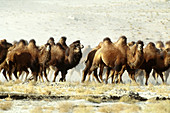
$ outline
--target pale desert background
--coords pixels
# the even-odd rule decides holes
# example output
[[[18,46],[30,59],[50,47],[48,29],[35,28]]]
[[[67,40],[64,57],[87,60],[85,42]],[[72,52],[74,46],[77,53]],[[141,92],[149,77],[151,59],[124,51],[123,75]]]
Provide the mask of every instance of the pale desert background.
[[[7,39],[8,42],[18,41],[21,39],[25,39],[28,41],[31,39],[35,39],[38,46],[45,44],[50,37],[54,37],[56,43],[60,38],[62,36],[66,36],[68,45],[77,40],[81,40],[81,42],[85,47],[89,45],[93,48],[101,41],[106,37],[110,37],[113,42],[117,41],[120,36],[124,35],[128,38],[128,42],[132,41],[143,40],[145,45],[149,42],[155,42],[160,40],[164,42],[170,40],[170,0],[0,0],[0,39]],[[74,72],[71,77],[70,70],[67,76],[67,80],[73,82],[81,80],[81,73]],[[18,107],[18,111],[14,108],[8,111],[1,111],[3,112],[27,112],[31,110],[23,109],[23,107]],[[126,72],[122,78],[128,82],[129,79]],[[4,82],[4,78],[0,72],[0,80]],[[153,77],[150,77],[149,82],[152,83],[156,83],[153,81]],[[24,102],[27,104],[37,103],[39,102]],[[45,104],[47,102],[41,101],[41,104]],[[18,102],[20,103],[15,106],[20,106],[22,102]],[[52,105],[57,103],[48,103]],[[168,79],[170,84],[170,77],[169,79]],[[170,89],[168,86],[168,92]],[[169,93],[168,96],[170,97]],[[31,109],[30,107],[27,108]]]

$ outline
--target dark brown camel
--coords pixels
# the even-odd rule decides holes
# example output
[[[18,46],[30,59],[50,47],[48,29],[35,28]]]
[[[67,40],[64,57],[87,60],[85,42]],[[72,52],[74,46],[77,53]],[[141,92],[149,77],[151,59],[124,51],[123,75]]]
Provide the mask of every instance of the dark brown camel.
[[[20,41],[20,42],[12,51],[8,52],[7,56],[6,61],[9,66],[8,72],[10,80],[11,80],[11,75],[14,71],[18,72],[19,71],[28,71],[27,68],[30,68],[34,77],[34,80],[37,81],[37,78],[39,70],[38,55],[37,56],[38,52],[38,49],[35,43],[35,40],[32,39],[27,46],[25,46],[24,41]]]
[[[8,47],[9,49],[12,45],[12,44],[7,42],[6,39],[2,39],[4,40],[0,40],[0,65],[6,58],[7,53],[8,51]]]
[[[140,69],[141,69],[145,71],[145,79],[146,77],[145,85],[149,84],[148,83],[148,81],[149,75],[152,69],[152,67],[156,65],[157,54],[159,54],[159,51],[156,47],[154,43],[150,42],[144,49],[144,61],[140,67],[137,68]],[[132,78],[135,82],[135,70],[131,70],[127,73],[129,73],[131,80]]]
[[[83,47],[78,39],[77,41],[76,41],[69,45],[69,46],[65,51],[65,48],[59,43],[58,43],[54,46],[51,47],[51,59],[48,63],[49,66],[55,66],[56,68],[54,77],[53,82],[55,82],[55,80],[59,72],[60,71],[61,71],[62,77],[61,79],[60,77],[60,81],[66,81],[65,76],[66,78],[67,70],[68,70],[76,66],[79,62],[82,56],[82,54],[81,50]]]
[[[48,78],[47,77],[46,68],[48,67],[47,63],[50,61],[51,57],[51,46],[48,42],[47,44],[45,44],[41,50],[39,50],[38,58],[40,67],[40,76],[42,80],[43,81],[44,81],[42,77],[43,75],[44,72],[44,75],[47,81],[49,82]]]

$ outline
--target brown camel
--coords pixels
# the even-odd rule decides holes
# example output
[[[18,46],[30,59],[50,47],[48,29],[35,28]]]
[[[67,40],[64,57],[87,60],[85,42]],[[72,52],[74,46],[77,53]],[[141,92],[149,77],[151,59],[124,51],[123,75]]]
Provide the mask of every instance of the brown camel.
[[[164,44],[162,41],[157,41],[156,44],[156,48],[160,50],[161,53],[164,49],[165,49]],[[152,75],[156,81],[156,84],[158,84],[158,72],[157,74],[155,70],[154,69]]]
[[[25,42],[26,41],[22,40],[20,42],[12,51],[8,52],[7,56],[6,61],[9,66],[8,65],[9,70],[8,68],[8,73],[10,80],[12,79],[11,76],[12,72],[13,74],[15,70],[17,72],[20,71],[26,71],[26,72],[28,71],[27,68],[30,68],[33,74],[35,82],[37,79],[37,78],[39,70],[38,55],[37,57],[38,51],[38,49],[36,45],[35,44],[35,40],[32,39],[26,47]]]
[[[114,72],[114,75],[117,76],[117,75],[121,70],[123,65],[126,64],[126,55],[123,55],[122,51],[119,49],[117,49],[115,45],[111,42],[110,37],[109,39],[108,37],[103,40],[103,43],[101,47],[96,53],[94,57],[92,66],[89,73],[91,74],[91,72],[95,70],[100,66],[102,70],[105,64],[106,66],[111,68],[111,72]],[[123,38],[119,40],[124,40],[126,43],[126,38],[123,37]],[[115,80],[115,77],[114,78]]]
[[[168,48],[164,50],[160,52],[161,53],[157,55],[156,60],[156,65],[153,66],[154,71],[158,74],[159,74],[161,78],[163,83],[164,83],[164,80],[162,72],[163,74],[163,72],[168,70],[170,67],[170,48]]]
[[[8,47],[9,49],[12,45],[12,44],[7,42],[6,39],[2,39],[4,40],[0,40],[0,65],[6,58],[7,53],[8,51]]]
[[[42,81],[44,81],[42,77],[43,75],[42,76],[43,72],[46,79],[49,83],[49,81],[47,77],[46,68],[48,67],[47,63],[50,61],[51,57],[51,46],[48,42],[47,44],[45,44],[41,50],[39,50],[38,58],[40,67],[40,74],[39,74],[41,78]]]
[[[92,65],[95,54],[97,51],[97,50],[101,48],[102,42],[100,42],[98,46],[94,48],[88,53],[87,58],[85,62],[86,67],[85,68],[83,71],[82,79],[81,82],[84,82],[86,78],[87,74],[89,74],[88,81],[90,77],[90,76],[89,72]],[[97,69],[95,69],[93,73],[94,78],[100,83],[101,82],[98,77],[97,74]]]
[[[55,80],[59,72],[60,71],[61,71],[62,77],[61,79],[60,77],[60,81],[66,81],[65,76],[66,78],[67,70],[68,70],[76,66],[79,62],[82,56],[82,54],[81,50],[83,47],[78,39],[77,41],[76,41],[69,45],[69,46],[65,51],[65,48],[59,43],[58,43],[54,46],[51,47],[51,59],[48,63],[49,66],[55,66],[56,68],[54,77],[53,82],[55,82]]]
[[[93,67],[91,68],[91,72],[92,71],[96,69],[100,66],[101,71],[105,65],[106,66],[109,67],[111,72],[110,75],[115,78],[112,78],[112,82],[115,82],[115,79],[118,78],[118,74],[120,73],[118,81],[119,83],[121,80],[121,76],[123,73],[127,64],[132,68],[136,68],[140,66],[142,64],[143,60],[141,60],[143,56],[143,42],[139,40],[135,47],[131,50],[127,45],[127,39],[125,36],[121,36],[117,42],[116,43],[112,43],[109,38],[105,38],[102,46],[96,53],[93,62]],[[102,70],[99,74],[100,79],[102,80]],[[106,83],[108,78],[108,73],[106,76]]]
[[[159,55],[159,51],[156,47],[154,43],[151,42],[148,44],[147,45],[144,49],[144,61],[141,65],[141,66],[137,68],[140,69],[141,69],[145,71],[145,79],[146,77],[145,85],[149,84],[148,83],[148,81],[149,75],[152,69],[152,67],[156,65],[157,55],[158,53]],[[134,80],[135,82],[135,70],[132,70],[128,72],[130,76],[130,78]]]

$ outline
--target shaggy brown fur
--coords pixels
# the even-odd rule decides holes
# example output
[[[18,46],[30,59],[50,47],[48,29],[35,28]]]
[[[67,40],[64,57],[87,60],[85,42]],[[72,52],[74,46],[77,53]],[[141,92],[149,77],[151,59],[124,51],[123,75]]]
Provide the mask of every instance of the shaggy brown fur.
[[[51,36],[47,42],[48,43],[52,46],[56,44],[55,43],[53,36],[52,38]]]
[[[12,44],[7,42],[6,39],[2,39],[4,40],[0,40],[0,73],[3,68],[3,74],[6,80],[8,80],[6,74],[6,70],[5,70],[3,65],[5,65],[3,63],[6,58],[7,54],[9,48],[12,47]]]
[[[33,74],[35,82],[37,79],[38,74],[39,70],[39,67],[37,53],[38,55],[38,49],[35,44],[35,40],[31,39],[27,47],[25,44],[25,42],[26,41],[22,40],[20,42],[12,51],[8,52],[6,61],[9,66],[8,72],[10,80],[11,80],[11,75],[14,71],[18,72],[16,71],[28,71],[27,68],[30,68]]]
[[[161,78],[163,83],[164,83],[164,80],[162,72],[163,72],[169,69],[170,65],[170,48],[167,49],[162,51],[161,50],[160,54],[157,55],[156,60],[156,65],[153,66],[153,68],[156,72],[157,73],[159,74]]]
[[[145,85],[149,84],[148,83],[148,81],[149,75],[152,69],[152,67],[156,65],[157,53],[158,55],[159,51],[156,47],[154,43],[150,42],[144,49],[144,61],[140,67],[137,68],[139,69],[143,69],[145,72],[145,79],[146,77]],[[129,74],[131,79],[135,80],[135,70],[131,70],[129,73],[131,74]]]
[[[61,37],[58,43],[62,45],[62,47],[66,50],[68,47],[66,43],[66,40],[67,38],[63,36],[64,37]]]
[[[8,47],[9,49],[12,45],[12,44],[7,42],[6,39],[2,39],[4,40],[0,40],[0,65],[5,59],[8,51]]]
[[[170,48],[170,41],[167,41],[165,44],[165,49]]]
[[[142,64],[143,60],[143,43],[142,41],[138,41],[136,45],[136,46],[131,49],[127,46],[127,39],[125,36],[121,36],[117,42],[116,43],[112,43],[109,38],[105,38],[102,46],[96,53],[93,62],[93,66],[91,69],[91,70],[95,70],[96,69],[100,66],[101,73],[100,71],[99,76],[102,81],[102,74],[104,66],[105,66],[109,67],[108,71],[109,70],[111,71],[110,75],[112,76],[112,81],[113,83],[118,76],[119,73],[119,77],[118,82],[122,82],[121,77],[125,69],[125,68],[127,64],[130,68],[134,68],[133,69],[138,67]],[[107,72],[106,77],[106,83],[107,83],[109,72],[109,71]],[[91,74],[91,71],[90,72]]]
[[[54,83],[59,71],[61,71],[62,77],[61,79],[60,77],[60,81],[66,81],[65,79],[66,73],[67,75],[67,70],[68,70],[76,66],[79,62],[82,56],[82,54],[81,49],[83,48],[79,40],[77,41],[76,41],[69,45],[69,47],[65,50],[63,46],[59,43],[58,43],[54,46],[51,47],[51,59],[48,64],[50,66],[55,66],[56,68],[54,77],[53,81]]]
[[[117,49],[115,45],[111,42],[110,38],[105,38],[103,41],[102,47],[96,52],[93,62],[92,66],[90,70],[90,73],[96,69],[101,65],[104,66],[102,65],[107,65],[105,66],[112,68],[110,69],[115,71],[115,76],[117,76],[117,75],[121,70],[123,65],[126,64],[126,55],[122,55],[124,54],[121,52],[125,50],[120,51],[122,50],[118,49]],[[121,39],[119,40],[124,40],[124,37]],[[120,42],[122,45],[123,47],[123,43]],[[125,40],[126,42],[126,39]]]
[[[43,81],[44,81],[42,77],[43,76],[42,73],[44,73],[44,75],[47,81],[49,82],[48,78],[47,77],[46,68],[48,67],[47,63],[50,61],[51,57],[51,46],[48,42],[47,44],[45,44],[41,50],[39,52],[38,57],[40,68],[40,76],[42,80]]]
[[[161,51],[164,50],[164,45],[162,41],[157,41],[156,44],[156,48],[160,49]]]

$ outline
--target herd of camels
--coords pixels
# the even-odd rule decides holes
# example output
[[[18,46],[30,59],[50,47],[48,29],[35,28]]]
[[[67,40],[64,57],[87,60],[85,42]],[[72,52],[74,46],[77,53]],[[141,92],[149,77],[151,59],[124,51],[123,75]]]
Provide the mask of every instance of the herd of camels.
[[[169,73],[164,75],[164,72],[168,71],[170,67],[170,41],[166,41],[165,46],[163,42],[159,41],[155,43],[151,42],[144,47],[144,43],[140,40],[136,42],[127,43],[127,39],[126,36],[121,36],[116,42],[112,42],[109,37],[104,38],[102,42],[99,43],[97,47],[94,48],[87,54],[85,62],[85,68],[84,68],[81,82],[85,82],[87,74],[89,76],[92,74],[95,79],[100,83],[103,82],[108,83],[108,79],[111,78],[111,83],[123,83],[122,76],[125,70],[127,71],[129,76],[132,81],[136,82],[136,77],[135,73],[139,70],[144,70],[145,74],[145,85],[147,85],[149,76],[152,70],[153,70],[156,80],[159,74],[163,83],[166,83]],[[17,42],[9,43],[6,39],[0,40],[0,70],[7,81],[12,80],[12,73],[17,80],[24,71],[26,74],[25,81],[28,80],[27,76],[31,71],[34,81],[37,81],[38,77],[43,81],[43,75],[45,78],[49,82],[47,71],[51,69],[55,71],[53,81],[54,83],[56,80],[56,78],[59,72],[61,72],[61,77],[59,81],[66,81],[66,75],[69,69],[71,69],[75,67],[79,64],[83,54],[81,50],[85,47],[80,43],[80,40],[76,40],[68,46],[66,43],[67,38],[62,36],[56,44],[53,37],[50,37],[47,42],[47,43],[41,46],[36,46],[36,42],[33,38],[28,42],[23,39]],[[103,70],[105,67],[106,71],[106,77],[105,81],[103,79]],[[163,79],[165,75],[165,80]]]

